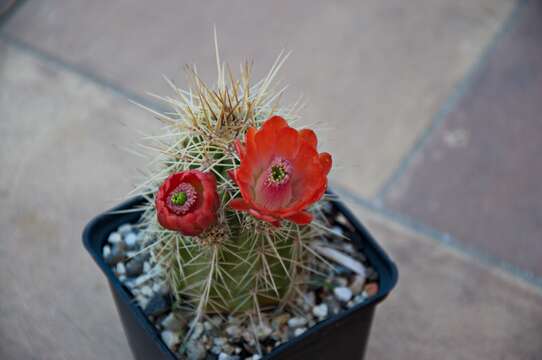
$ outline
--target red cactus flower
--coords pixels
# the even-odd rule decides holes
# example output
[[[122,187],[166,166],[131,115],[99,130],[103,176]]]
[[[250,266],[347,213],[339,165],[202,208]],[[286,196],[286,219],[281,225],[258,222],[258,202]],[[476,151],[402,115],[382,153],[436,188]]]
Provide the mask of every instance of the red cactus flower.
[[[333,162],[329,153],[317,153],[317,139],[315,133],[309,129],[305,129],[298,131],[288,126],[287,122],[280,116],[273,116],[267,120],[259,130],[249,128],[246,135],[245,144],[237,141],[236,148],[241,160],[240,167],[230,174],[239,187],[242,197],[231,201],[230,206],[235,210],[246,211],[258,218],[278,225],[282,218],[298,224],[309,224],[314,217],[305,209],[322,197],[327,187],[327,176]]]
[[[163,227],[172,230],[178,231],[187,236],[197,236],[210,226],[216,222],[216,212],[219,206],[219,200],[216,189],[216,180],[214,175],[196,170],[191,170],[172,174],[168,177],[161,186],[157,193],[155,201],[158,221]]]

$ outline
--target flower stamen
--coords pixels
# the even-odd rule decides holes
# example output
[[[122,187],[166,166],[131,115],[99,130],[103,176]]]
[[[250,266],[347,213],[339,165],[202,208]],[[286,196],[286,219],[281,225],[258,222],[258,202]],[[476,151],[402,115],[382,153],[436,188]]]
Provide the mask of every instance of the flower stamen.
[[[281,185],[286,183],[289,181],[292,168],[288,160],[282,159],[275,159],[271,164],[268,170],[268,175],[266,181],[266,185]]]
[[[167,199],[167,204],[171,211],[179,215],[183,215],[190,211],[193,206],[197,200],[197,193],[194,187],[189,183],[180,183],[169,195]]]

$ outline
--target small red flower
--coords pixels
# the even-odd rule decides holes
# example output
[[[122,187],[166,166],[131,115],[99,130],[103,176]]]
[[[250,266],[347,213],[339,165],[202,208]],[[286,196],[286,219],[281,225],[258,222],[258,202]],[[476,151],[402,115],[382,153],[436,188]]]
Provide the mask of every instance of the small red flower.
[[[243,198],[234,199],[229,203],[232,208],[241,211],[246,211],[258,218],[278,225],[281,219],[286,219],[298,224],[309,224],[314,217],[305,209],[323,196],[327,187],[327,176],[333,162],[329,153],[317,153],[317,138],[314,132],[309,129],[296,130],[288,126],[287,122],[280,116],[273,116],[267,120],[259,130],[249,128],[246,135],[245,144],[237,141],[235,145],[241,161],[240,167],[230,174],[239,187]]]
[[[163,227],[172,230],[178,231],[187,236],[196,236],[215,223],[217,218],[216,213],[219,206],[219,198],[216,189],[216,180],[214,175],[196,170],[191,170],[172,174],[168,177],[161,186],[157,193],[155,201],[158,221]]]

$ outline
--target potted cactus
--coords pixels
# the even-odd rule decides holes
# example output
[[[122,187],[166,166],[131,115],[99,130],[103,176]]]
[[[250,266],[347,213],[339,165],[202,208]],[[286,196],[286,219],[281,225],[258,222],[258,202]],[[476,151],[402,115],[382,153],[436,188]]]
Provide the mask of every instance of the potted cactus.
[[[358,359],[363,356],[375,307],[390,291],[397,279],[396,268],[364,228],[327,189],[327,176],[332,166],[332,155],[319,151],[315,132],[307,128],[297,129],[291,126],[298,120],[295,108],[282,108],[278,103],[281,93],[272,90],[273,79],[286,57],[280,56],[266,78],[254,85],[250,85],[250,65],[244,64],[238,81],[217,57],[218,81],[214,87],[207,86],[192,69],[186,68],[192,84],[190,90],[181,90],[169,81],[175,96],[162,98],[173,110],[163,114],[149,109],[164,125],[164,133],[150,140],[157,152],[144,181],[135,191],[135,198],[93,220],[84,231],[84,243],[107,276],[135,357],[139,359],[244,359],[279,358]]]

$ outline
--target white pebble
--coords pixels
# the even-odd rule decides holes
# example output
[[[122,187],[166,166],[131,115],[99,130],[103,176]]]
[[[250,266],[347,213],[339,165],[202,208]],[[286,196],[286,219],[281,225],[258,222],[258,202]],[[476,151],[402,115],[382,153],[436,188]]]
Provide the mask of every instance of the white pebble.
[[[117,232],[113,232],[109,235],[108,240],[108,242],[111,244],[116,244],[122,241],[122,236]]]
[[[334,294],[337,299],[342,302],[347,302],[351,299],[352,295],[352,291],[347,287],[336,287],[334,290]]]
[[[131,232],[132,232],[132,226],[129,224],[123,224],[118,228],[118,232],[122,235],[124,236]]]
[[[231,325],[226,328],[225,331],[231,339],[232,338],[237,338],[241,336],[241,328],[235,325]]]
[[[149,262],[145,261],[143,265],[143,273],[147,273],[151,270],[151,266]]]
[[[179,340],[179,336],[175,333],[171,331],[167,330],[166,330],[161,333],[162,341],[163,339],[164,343],[169,347],[167,348],[173,349],[178,342]]]
[[[234,356],[224,353],[220,353],[218,357],[218,360],[238,360],[239,358],[239,356]]]
[[[105,245],[103,248],[103,257],[106,258],[111,254],[111,247],[109,245]]]
[[[152,291],[155,292],[159,292],[161,288],[160,284],[158,283],[154,283],[152,286]]]
[[[132,248],[136,246],[137,242],[137,235],[132,232],[129,233],[124,236],[124,241],[126,245],[130,248]]]
[[[323,303],[319,304],[321,305],[314,306],[312,311],[315,316],[320,319],[322,319],[326,317],[328,313],[328,309],[327,304]]]
[[[291,328],[297,328],[305,326],[307,322],[307,320],[303,318],[299,317],[295,317],[288,320],[288,326]]]
[[[172,313],[171,313],[165,317],[161,322],[162,327],[165,329],[172,331],[181,331],[183,327],[184,323],[181,319],[179,319]]]
[[[126,271],[126,269],[124,263],[120,262],[119,262],[116,267],[117,276],[118,275],[125,275]]]
[[[298,336],[302,334],[306,331],[306,328],[297,328],[296,330],[295,328],[294,335],[294,336]]]
[[[148,286],[142,286],[140,290],[141,294],[145,296],[150,297],[154,294],[153,293],[152,289]]]

